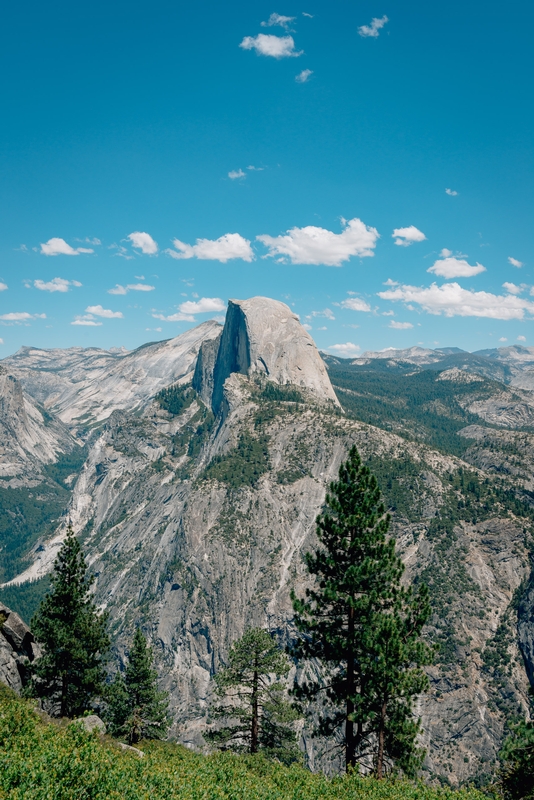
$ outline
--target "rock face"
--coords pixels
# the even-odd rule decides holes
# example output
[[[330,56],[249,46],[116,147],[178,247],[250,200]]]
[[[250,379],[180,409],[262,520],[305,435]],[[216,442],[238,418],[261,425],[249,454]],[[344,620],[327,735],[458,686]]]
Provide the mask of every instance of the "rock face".
[[[210,320],[170,340],[145,345],[131,352],[118,349],[107,351],[94,348],[71,348],[67,350],[41,350],[25,347],[3,362],[21,382],[26,392],[73,429],[82,434],[87,426],[104,421],[115,410],[132,410],[142,407],[161,389],[175,382],[192,377],[200,345],[205,340],[217,338],[221,329],[220,323]]]
[[[64,425],[41,411],[31,399],[24,394],[20,382],[0,366],[0,477],[19,476],[26,476],[37,473],[43,465],[55,461],[59,453],[68,453],[76,446],[76,442]]]
[[[255,297],[244,301],[230,300],[214,370],[212,406],[216,414],[222,406],[224,383],[233,372],[249,376],[258,374],[278,384],[291,384],[310,390],[322,401],[331,401],[334,405],[340,406],[333,390],[324,364],[311,337],[299,322],[298,318],[284,303],[263,297]]]
[[[40,650],[30,630],[17,614],[4,605],[0,603],[0,680],[15,691],[20,693],[28,678],[28,671],[25,663],[28,659],[31,662],[40,655]]]

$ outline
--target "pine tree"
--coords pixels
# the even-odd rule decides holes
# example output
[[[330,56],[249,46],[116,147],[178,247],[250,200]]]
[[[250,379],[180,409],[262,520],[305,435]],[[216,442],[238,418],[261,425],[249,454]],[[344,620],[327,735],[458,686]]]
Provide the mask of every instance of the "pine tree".
[[[142,739],[165,739],[170,723],[168,708],[168,694],[157,689],[157,673],[153,666],[153,650],[147,646],[147,641],[139,627],[135,633],[124,677],[121,673],[117,673],[108,691],[108,707],[107,719],[112,735],[126,738],[130,744],[136,744]]]
[[[534,723],[530,721],[521,721],[512,727],[511,733],[507,738],[499,755],[501,762],[501,767],[499,772],[500,786],[505,797],[514,800],[521,800],[521,798],[532,797],[534,793]]]
[[[105,677],[105,665],[110,645],[107,633],[107,615],[99,613],[89,593],[94,580],[94,576],[88,577],[86,563],[79,543],[69,525],[66,538],[57,556],[51,578],[51,592],[45,596],[32,620],[32,632],[43,647],[43,655],[31,665],[32,677],[30,691],[37,696],[59,702],[59,715],[70,717],[78,716],[90,707],[91,701],[100,695]]]
[[[299,715],[286,698],[286,685],[279,680],[288,673],[291,665],[288,658],[268,632],[260,628],[250,628],[230,649],[228,666],[219,671],[215,676],[215,696],[219,704],[212,709],[212,715],[226,723],[223,727],[205,734],[207,739],[222,747],[253,754],[261,752],[287,763],[299,760],[300,756],[297,746],[294,724]]]
[[[319,659],[324,673],[302,681],[294,689],[298,697],[321,702],[321,718],[316,730],[319,735],[328,736],[341,729],[343,734],[346,767],[348,771],[360,763],[371,765],[380,779],[388,766],[401,768],[406,774],[413,775],[421,763],[422,752],[416,745],[419,723],[413,716],[413,698],[427,688],[427,679],[420,667],[431,662],[432,650],[419,636],[430,614],[428,591],[423,585],[417,593],[400,585],[404,567],[395,550],[395,541],[388,536],[390,518],[386,514],[376,479],[362,463],[356,447],[352,447],[347,460],[340,468],[338,481],[331,483],[323,511],[317,519],[318,550],[305,556],[308,571],[315,579],[315,586],[307,590],[303,600],[292,594],[296,625],[301,634],[294,648],[294,655],[302,659]]]

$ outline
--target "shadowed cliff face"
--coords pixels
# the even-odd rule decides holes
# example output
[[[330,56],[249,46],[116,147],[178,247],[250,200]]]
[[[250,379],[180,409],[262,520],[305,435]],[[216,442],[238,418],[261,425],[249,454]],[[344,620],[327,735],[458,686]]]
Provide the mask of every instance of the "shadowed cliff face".
[[[278,384],[291,384],[305,388],[315,393],[319,399],[339,405],[322,360],[313,341],[296,316],[284,303],[261,297],[257,297],[244,301],[230,300],[225,324],[214,370],[214,382],[212,405],[214,412],[218,413],[222,405],[225,380],[233,373],[248,375],[258,374]]]
[[[455,783],[489,772],[509,719],[526,713],[528,683],[517,638],[517,593],[529,575],[530,519],[513,499],[532,490],[534,436],[528,432],[472,425],[463,432],[470,442],[463,460],[339,412],[328,374],[313,343],[286,305],[262,298],[231,302],[222,335],[215,329],[201,343],[191,389],[187,389],[172,411],[159,400],[148,402],[135,414],[115,409],[94,441],[75,487],[68,515],[81,538],[96,580],[96,601],[109,611],[116,657],[123,660],[139,623],[154,646],[162,686],[169,691],[174,719],[172,734],[184,742],[203,747],[202,732],[209,723],[210,679],[226,660],[231,644],[251,625],[268,627],[286,643],[294,634],[289,590],[303,594],[308,580],[301,555],[315,546],[315,522],[329,485],[354,442],[377,476],[393,518],[392,531],[407,569],[406,579],[429,583],[434,612],[426,633],[438,647],[435,665],[428,670],[432,688],[417,704],[423,723],[428,770]],[[66,529],[61,524],[53,538],[35,547],[32,565],[21,578],[37,577],[49,571]],[[330,764],[331,744],[311,739],[306,729],[303,742],[312,768]],[[520,610],[523,652],[531,645],[533,600],[526,594]],[[484,421],[487,407],[473,411]],[[450,386],[456,373],[442,378]]]

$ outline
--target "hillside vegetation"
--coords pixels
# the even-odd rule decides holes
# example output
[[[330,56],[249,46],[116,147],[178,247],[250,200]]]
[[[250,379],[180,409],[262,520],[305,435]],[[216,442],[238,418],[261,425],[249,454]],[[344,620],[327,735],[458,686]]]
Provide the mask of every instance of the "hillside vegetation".
[[[483,800],[484,794],[470,789],[457,791],[433,788],[412,782],[387,780],[381,782],[356,775],[328,779],[297,766],[286,767],[257,756],[247,757],[225,753],[203,756],[171,743],[154,743],[142,745],[146,756],[141,759],[134,753],[122,751],[112,739],[85,732],[79,724],[51,723],[36,712],[28,703],[0,685],[0,798],[14,800],[122,800],[170,800],[174,798],[185,800],[311,800],[416,800]]]

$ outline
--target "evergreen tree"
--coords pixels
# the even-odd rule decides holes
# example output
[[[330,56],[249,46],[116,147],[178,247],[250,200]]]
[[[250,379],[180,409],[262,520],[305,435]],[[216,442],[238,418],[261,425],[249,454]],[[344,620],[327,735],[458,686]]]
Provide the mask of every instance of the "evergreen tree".
[[[70,717],[78,716],[90,707],[91,701],[101,693],[105,676],[105,665],[110,645],[107,633],[107,615],[99,613],[89,593],[95,577],[88,577],[86,563],[79,543],[69,525],[66,538],[57,556],[51,578],[51,591],[45,596],[32,620],[31,627],[36,638],[43,647],[43,655],[31,665],[32,678],[30,693],[59,702],[59,715]]]
[[[240,752],[256,753],[261,752],[287,763],[299,760],[300,756],[296,741],[296,734],[293,724],[298,718],[298,714],[286,698],[286,686],[279,680],[288,673],[291,665],[287,656],[280,648],[268,632],[260,628],[250,628],[230,649],[228,666],[215,675],[215,695],[219,704],[212,709],[213,717],[224,720],[226,724],[217,730],[205,734],[206,738],[222,747],[227,747]]]
[[[139,627],[134,636],[133,642],[124,676],[118,672],[108,691],[108,707],[107,718],[112,735],[126,738],[130,744],[135,744],[142,739],[165,739],[170,723],[168,708],[168,694],[157,689],[157,673],[153,666],[153,650],[147,646],[147,641]]]
[[[512,732],[505,741],[500,754],[501,763],[500,778],[501,787],[505,796],[514,800],[534,796],[534,723],[530,721],[522,721],[513,727]]]
[[[432,649],[420,639],[421,631],[430,614],[427,588],[423,586],[417,593],[400,585],[404,566],[395,551],[395,541],[387,536],[390,520],[381,501],[377,480],[362,463],[356,447],[352,447],[347,460],[340,468],[338,481],[331,483],[323,511],[317,519],[318,550],[305,556],[308,571],[315,579],[315,586],[307,590],[303,600],[292,594],[296,625],[301,633],[293,652],[298,658],[319,659],[324,673],[296,684],[295,692],[298,697],[321,700],[321,718],[315,733],[328,737],[341,728],[343,734],[346,767],[348,771],[359,762],[372,765],[377,777],[382,778],[386,768],[395,765],[412,776],[420,765],[423,753],[416,745],[419,723],[413,716],[413,698],[426,689],[428,681],[420,666],[431,662]]]

